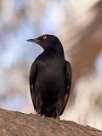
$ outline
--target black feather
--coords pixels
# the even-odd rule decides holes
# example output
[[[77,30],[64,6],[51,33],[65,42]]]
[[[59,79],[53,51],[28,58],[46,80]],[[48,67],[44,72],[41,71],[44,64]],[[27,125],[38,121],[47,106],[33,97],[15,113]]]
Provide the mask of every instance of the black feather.
[[[29,78],[31,95],[34,107],[38,114],[47,116],[48,117],[53,117],[55,118],[61,115],[63,112],[65,108],[67,101],[69,97],[71,86],[71,75],[72,77],[71,67],[70,63],[65,60],[63,48],[61,43],[58,38],[52,35],[44,35],[34,39],[29,39],[28,41],[37,43],[38,44],[44,49],[43,53],[40,54],[33,63],[31,67],[30,76]]]

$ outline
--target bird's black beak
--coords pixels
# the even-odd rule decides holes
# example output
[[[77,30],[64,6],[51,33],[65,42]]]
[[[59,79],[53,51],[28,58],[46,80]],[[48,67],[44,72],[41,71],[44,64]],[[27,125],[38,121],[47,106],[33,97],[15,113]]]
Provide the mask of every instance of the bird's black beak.
[[[44,48],[42,42],[42,40],[39,36],[38,38],[32,39],[28,39],[27,42],[30,42],[35,43],[39,45],[43,48]]]
[[[37,39],[28,39],[27,42],[31,42],[38,43],[40,42],[40,40],[36,38]]]

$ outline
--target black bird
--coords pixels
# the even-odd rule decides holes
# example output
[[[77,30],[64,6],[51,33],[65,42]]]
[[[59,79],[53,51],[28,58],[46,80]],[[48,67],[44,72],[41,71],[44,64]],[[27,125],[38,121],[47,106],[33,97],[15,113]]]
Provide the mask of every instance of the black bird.
[[[61,43],[57,37],[55,36],[46,34],[35,39],[28,39],[27,41],[36,43],[40,45],[44,50],[40,55],[36,58],[31,67],[29,80],[30,84],[30,88],[32,100],[33,104],[35,109],[38,114],[43,115],[47,117],[53,117],[55,118],[60,116],[63,112],[65,107],[70,93],[71,83],[71,77],[72,73],[71,70],[71,66],[69,62],[65,60],[63,48]]]

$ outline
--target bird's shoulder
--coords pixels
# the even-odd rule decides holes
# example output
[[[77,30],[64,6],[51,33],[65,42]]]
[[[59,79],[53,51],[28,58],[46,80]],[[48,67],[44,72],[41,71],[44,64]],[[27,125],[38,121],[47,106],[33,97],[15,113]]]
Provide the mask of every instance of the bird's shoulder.
[[[71,65],[69,61],[65,60],[66,70],[70,72],[71,73],[72,73],[72,69],[71,71],[72,68]]]

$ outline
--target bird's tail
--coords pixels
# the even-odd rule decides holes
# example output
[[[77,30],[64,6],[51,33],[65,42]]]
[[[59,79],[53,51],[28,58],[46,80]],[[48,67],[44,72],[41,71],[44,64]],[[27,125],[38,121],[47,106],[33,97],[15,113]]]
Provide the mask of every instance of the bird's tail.
[[[52,117],[56,118],[57,114],[56,115],[56,110],[53,106],[53,108],[49,107],[47,107],[43,109],[43,115],[45,115],[47,117]]]

